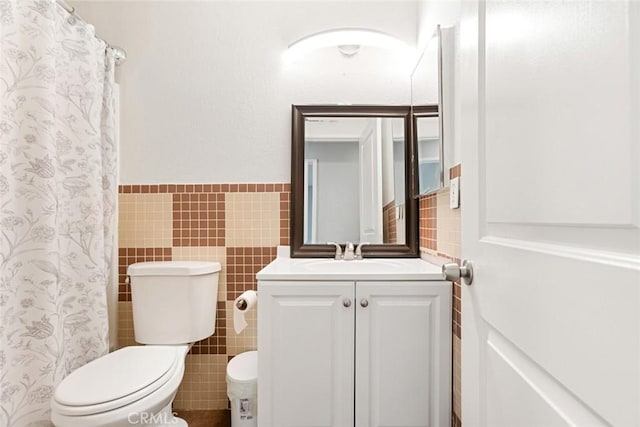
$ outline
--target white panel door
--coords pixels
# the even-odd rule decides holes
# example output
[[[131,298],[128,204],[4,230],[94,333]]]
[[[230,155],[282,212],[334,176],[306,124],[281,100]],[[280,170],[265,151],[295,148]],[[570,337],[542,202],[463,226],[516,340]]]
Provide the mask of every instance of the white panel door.
[[[260,353],[258,361],[258,418],[260,427],[344,427],[353,425],[353,408],[354,306],[345,307],[344,301],[352,302],[354,295],[354,282],[305,282],[301,284],[293,282],[262,282],[258,283],[259,293],[258,328],[258,346]]]
[[[359,188],[360,232],[360,242],[367,242],[376,244],[383,243],[383,224],[382,211],[383,207],[382,192],[382,141],[381,118],[369,120],[359,139],[359,175],[360,179]]]
[[[461,74],[458,136],[462,144],[462,257],[474,261],[475,279],[471,286],[463,286],[462,375],[463,426],[467,427],[640,426],[640,131],[640,4],[632,1],[537,2],[514,0],[506,2],[464,1],[460,32]]]
[[[451,284],[447,282],[356,282],[356,427],[445,427],[450,425],[451,397]]]

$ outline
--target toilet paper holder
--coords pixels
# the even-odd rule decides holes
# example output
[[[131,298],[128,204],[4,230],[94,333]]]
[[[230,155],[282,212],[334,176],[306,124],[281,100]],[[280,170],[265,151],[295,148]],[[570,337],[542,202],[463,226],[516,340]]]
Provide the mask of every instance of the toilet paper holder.
[[[240,298],[238,299],[237,299],[235,304],[238,309],[240,310],[244,310],[247,308],[248,304],[245,298]],[[257,295],[257,292],[256,293]]]

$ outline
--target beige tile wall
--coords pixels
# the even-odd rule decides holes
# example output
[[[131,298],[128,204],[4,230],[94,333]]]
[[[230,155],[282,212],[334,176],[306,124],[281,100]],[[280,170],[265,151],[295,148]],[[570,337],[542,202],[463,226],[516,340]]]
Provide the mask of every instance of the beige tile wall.
[[[420,197],[420,249],[423,254],[439,256],[460,263],[461,255],[461,208],[453,209],[449,208],[449,188],[445,188],[434,195]],[[461,335],[461,315],[462,305],[460,283],[453,283],[452,312],[452,327],[453,335],[452,339],[453,375],[452,399],[453,403],[452,410],[452,426],[457,427],[461,426]],[[450,178],[461,177],[461,166],[457,165],[449,170]]]
[[[461,209],[451,209],[449,206],[449,189],[447,188],[437,193],[437,252],[442,255],[456,259],[460,259],[461,225]]]
[[[422,251],[427,251],[433,254],[437,254],[437,209],[436,205],[437,201],[437,193],[419,198],[419,243]]]
[[[128,301],[118,302],[118,346],[120,348],[133,345],[138,345],[134,339],[134,331],[132,311],[132,304]]]
[[[290,186],[286,184],[244,184],[168,185],[154,186],[121,186],[119,232],[121,255],[120,275],[123,282],[128,263],[143,260],[171,259],[176,260],[204,260],[217,261],[222,264],[218,295],[219,305],[215,343],[208,343],[201,350],[219,354],[188,354],[185,375],[174,404],[174,408],[186,410],[215,410],[228,408],[225,379],[228,360],[241,352],[255,349],[257,342],[256,312],[249,313],[247,319],[249,326],[238,336],[233,329],[232,317],[233,297],[247,289],[255,289],[255,272],[275,256],[275,246],[288,243]],[[448,191],[440,191],[429,205],[437,212],[426,229],[435,231],[423,236],[421,226],[421,242],[428,238],[432,243],[425,250],[455,259],[460,259],[460,210],[448,209]],[[134,345],[131,304],[127,286],[122,282],[119,309],[119,346]],[[460,414],[460,342],[459,331],[453,342],[454,358],[454,414]],[[191,193],[216,194],[206,198],[206,205]],[[197,245],[184,246],[185,241],[197,242]],[[177,212],[181,213],[179,219],[173,219]],[[434,246],[432,239],[438,236]],[[192,194],[185,199],[184,193]]]
[[[145,248],[172,247],[172,194],[119,194],[119,247],[124,248]]]
[[[280,213],[279,209],[280,197],[278,193],[228,193],[225,200],[227,216],[226,223],[226,247],[274,247],[280,244]]]
[[[194,410],[221,409],[226,409],[228,406],[228,400],[226,392],[226,366],[229,358],[225,355],[193,355],[189,354],[186,360],[186,369],[182,383],[174,401],[174,408]]]
[[[133,262],[160,260],[196,260],[221,262],[222,268],[219,278],[218,303],[216,331],[213,336],[196,344],[187,357],[185,375],[173,406],[179,410],[214,410],[227,409],[228,403],[226,392],[226,366],[230,358],[245,351],[257,349],[256,310],[247,315],[248,327],[238,335],[233,328],[233,298],[248,289],[256,289],[255,273],[274,258],[276,245],[289,243],[288,231],[290,184],[214,184],[180,185],[164,184],[159,185],[128,185],[120,187],[119,240],[120,251],[119,262],[120,289],[119,296],[119,347],[135,344],[129,286],[125,282],[127,266]]]

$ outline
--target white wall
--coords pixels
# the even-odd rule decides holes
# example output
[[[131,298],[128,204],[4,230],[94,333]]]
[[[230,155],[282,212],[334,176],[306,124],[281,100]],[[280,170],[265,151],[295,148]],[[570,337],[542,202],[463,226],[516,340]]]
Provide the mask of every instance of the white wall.
[[[428,41],[427,45],[422,49],[420,58],[415,68],[412,73],[411,84],[411,103],[416,106],[438,104],[440,99],[438,82],[439,70],[439,61],[438,57],[439,51],[439,43],[437,37],[431,37]]]
[[[387,53],[365,48],[353,59],[342,58],[334,49],[309,55],[301,63],[285,65],[280,57],[287,45],[302,37],[318,31],[339,27],[365,27],[387,32],[414,45],[416,36],[416,1],[237,1],[208,2],[114,1],[74,1],[80,15],[95,26],[98,33],[112,44],[125,47],[129,58],[117,71],[117,79],[121,84],[122,126],[121,183],[250,182],[290,182],[290,105],[328,103],[406,104],[410,102],[409,69],[390,60]]]
[[[418,20],[417,37],[418,47],[424,47],[432,36],[438,25],[442,27],[450,27],[458,24],[461,14],[461,9],[462,1],[458,0],[418,0],[417,9]]]

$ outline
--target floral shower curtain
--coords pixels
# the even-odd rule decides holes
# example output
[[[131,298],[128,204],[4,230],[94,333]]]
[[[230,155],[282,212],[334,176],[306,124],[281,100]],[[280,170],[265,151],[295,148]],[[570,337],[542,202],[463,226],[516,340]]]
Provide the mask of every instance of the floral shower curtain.
[[[0,0],[0,427],[49,425],[49,402],[56,385],[71,371],[108,351],[107,284],[111,275],[117,188],[116,177],[115,104],[113,96],[113,58],[103,41],[96,38],[91,26],[75,20],[52,0]]]

